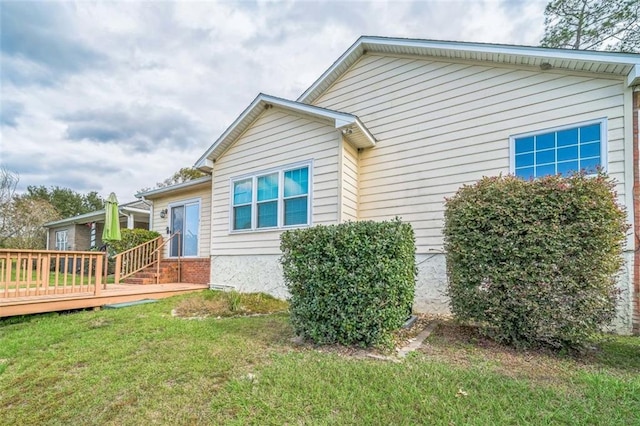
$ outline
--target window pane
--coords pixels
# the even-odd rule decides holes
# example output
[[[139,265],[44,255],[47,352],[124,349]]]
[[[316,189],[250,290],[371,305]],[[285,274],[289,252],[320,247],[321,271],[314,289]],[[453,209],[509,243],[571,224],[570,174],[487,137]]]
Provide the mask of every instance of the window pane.
[[[540,151],[536,152],[536,164],[545,164],[554,163],[555,161],[555,150],[543,150],[545,151]]]
[[[597,171],[597,167],[600,166],[600,159],[598,158],[593,158],[589,159],[583,160],[581,158],[580,163],[580,168],[589,174],[596,173]]]
[[[578,143],[578,129],[576,128],[574,129],[570,129],[561,131],[557,133],[558,142],[558,146],[561,147],[561,146],[574,145]]]
[[[516,168],[531,166],[534,164],[534,154],[532,153],[528,153],[526,154],[522,154],[516,155],[515,160],[515,164]]]
[[[574,160],[578,158],[578,147],[577,145],[575,146],[565,147],[563,148],[559,148],[557,152],[557,160],[559,161]]]
[[[545,134],[537,136],[536,135],[536,140],[535,149],[538,150],[553,148],[555,147],[555,133],[547,133],[549,134]]]
[[[579,171],[578,161],[577,160],[575,161],[571,161],[558,163],[557,167],[558,169],[558,173],[562,174],[564,176],[568,176],[575,172]]]
[[[556,173],[555,170],[555,164],[550,164],[552,165],[548,165],[538,166],[536,168],[536,177],[540,177],[549,175],[553,175]]]
[[[284,224],[285,226],[290,225],[307,224],[307,196],[292,199],[288,199],[284,201],[284,214],[285,212]]]
[[[580,146],[580,156],[581,158],[588,157],[599,157],[600,155],[600,142],[594,142],[596,143],[582,144]]]
[[[278,173],[274,173],[266,176],[262,176],[258,178],[258,189],[257,200],[260,201],[275,199],[277,199],[278,195]]]
[[[182,240],[184,239],[184,234],[183,230],[184,222],[184,205],[179,206],[175,206],[171,208],[171,234],[181,233],[181,237],[176,237],[171,240],[171,247],[170,252],[172,257],[176,257],[182,255],[182,254],[179,250],[182,245],[181,241],[178,241],[178,238]]]
[[[523,179],[528,180],[534,178],[534,168],[532,167],[528,167],[526,168],[516,169],[515,175]]]
[[[580,142],[585,142],[600,141],[600,123],[580,128]]]
[[[185,218],[183,239],[184,245],[183,255],[187,256],[197,256],[198,252],[198,246],[199,208],[199,204],[193,204],[185,206]]]
[[[236,207],[233,208],[234,217],[233,220],[233,230],[250,229],[251,227],[251,207],[249,204],[248,206]]]
[[[252,200],[252,179],[245,179],[247,180],[238,181],[234,182],[234,196],[233,203],[234,205],[250,203]]]
[[[307,167],[303,168],[284,172],[284,196],[289,197],[299,195],[308,194],[308,168]]]
[[[277,226],[277,201],[273,201],[269,202],[259,203],[257,207],[258,215],[258,228],[273,227]]]
[[[521,153],[530,152],[534,150],[534,138],[532,135],[531,137],[519,138],[515,140],[515,149],[516,153]]]

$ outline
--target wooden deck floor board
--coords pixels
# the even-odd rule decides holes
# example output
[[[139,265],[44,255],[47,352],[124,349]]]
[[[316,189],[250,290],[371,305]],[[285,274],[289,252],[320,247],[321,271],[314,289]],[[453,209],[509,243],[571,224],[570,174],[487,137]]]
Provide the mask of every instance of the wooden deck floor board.
[[[38,313],[97,307],[108,304],[137,301],[148,298],[164,298],[191,292],[206,290],[210,286],[201,284],[172,283],[170,284],[158,284],[144,285],[110,284],[96,296],[91,292],[82,293],[28,296],[6,298],[0,297],[0,317]]]

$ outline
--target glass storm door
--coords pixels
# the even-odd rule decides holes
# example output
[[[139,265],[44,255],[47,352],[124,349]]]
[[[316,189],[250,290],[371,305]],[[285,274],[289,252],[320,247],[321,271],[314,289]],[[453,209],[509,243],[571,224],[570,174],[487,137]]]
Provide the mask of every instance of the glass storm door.
[[[172,257],[183,256],[198,256],[199,230],[199,202],[193,202],[180,205],[174,205],[171,209],[171,234],[180,233],[180,235],[175,237],[171,241],[170,254]]]

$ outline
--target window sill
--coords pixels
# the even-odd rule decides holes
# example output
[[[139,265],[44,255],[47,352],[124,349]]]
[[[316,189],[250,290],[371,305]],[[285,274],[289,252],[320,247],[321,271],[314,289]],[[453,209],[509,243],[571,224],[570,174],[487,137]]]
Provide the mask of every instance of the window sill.
[[[294,229],[307,228],[311,226],[310,224],[302,224],[300,225],[294,225],[283,227],[257,228],[259,229],[234,230],[230,230],[228,234],[230,235],[239,234],[258,233],[281,232],[288,230]]]

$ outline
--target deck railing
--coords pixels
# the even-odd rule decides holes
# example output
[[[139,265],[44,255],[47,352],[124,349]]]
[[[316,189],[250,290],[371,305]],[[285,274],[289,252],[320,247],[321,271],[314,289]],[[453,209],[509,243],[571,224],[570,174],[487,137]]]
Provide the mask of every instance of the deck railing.
[[[117,285],[122,280],[144,269],[155,266],[156,270],[155,276],[156,284],[159,283],[160,273],[160,263],[164,246],[169,243],[172,239],[180,236],[180,232],[176,232],[167,239],[163,239],[161,236],[140,245],[118,254],[115,257],[115,268],[114,281]],[[181,252],[181,238],[177,238],[179,256],[177,256],[178,264],[178,282],[181,282],[180,276],[181,274],[180,268]]]
[[[160,252],[158,248],[163,246],[162,237],[160,236],[116,255],[115,258],[115,274],[114,281],[117,285],[122,280],[142,270],[155,264],[159,264],[160,256]]]
[[[99,296],[102,285],[102,275],[104,263],[104,253],[100,252],[28,250],[0,249],[0,297],[6,298],[58,294],[85,293],[89,292]]]

